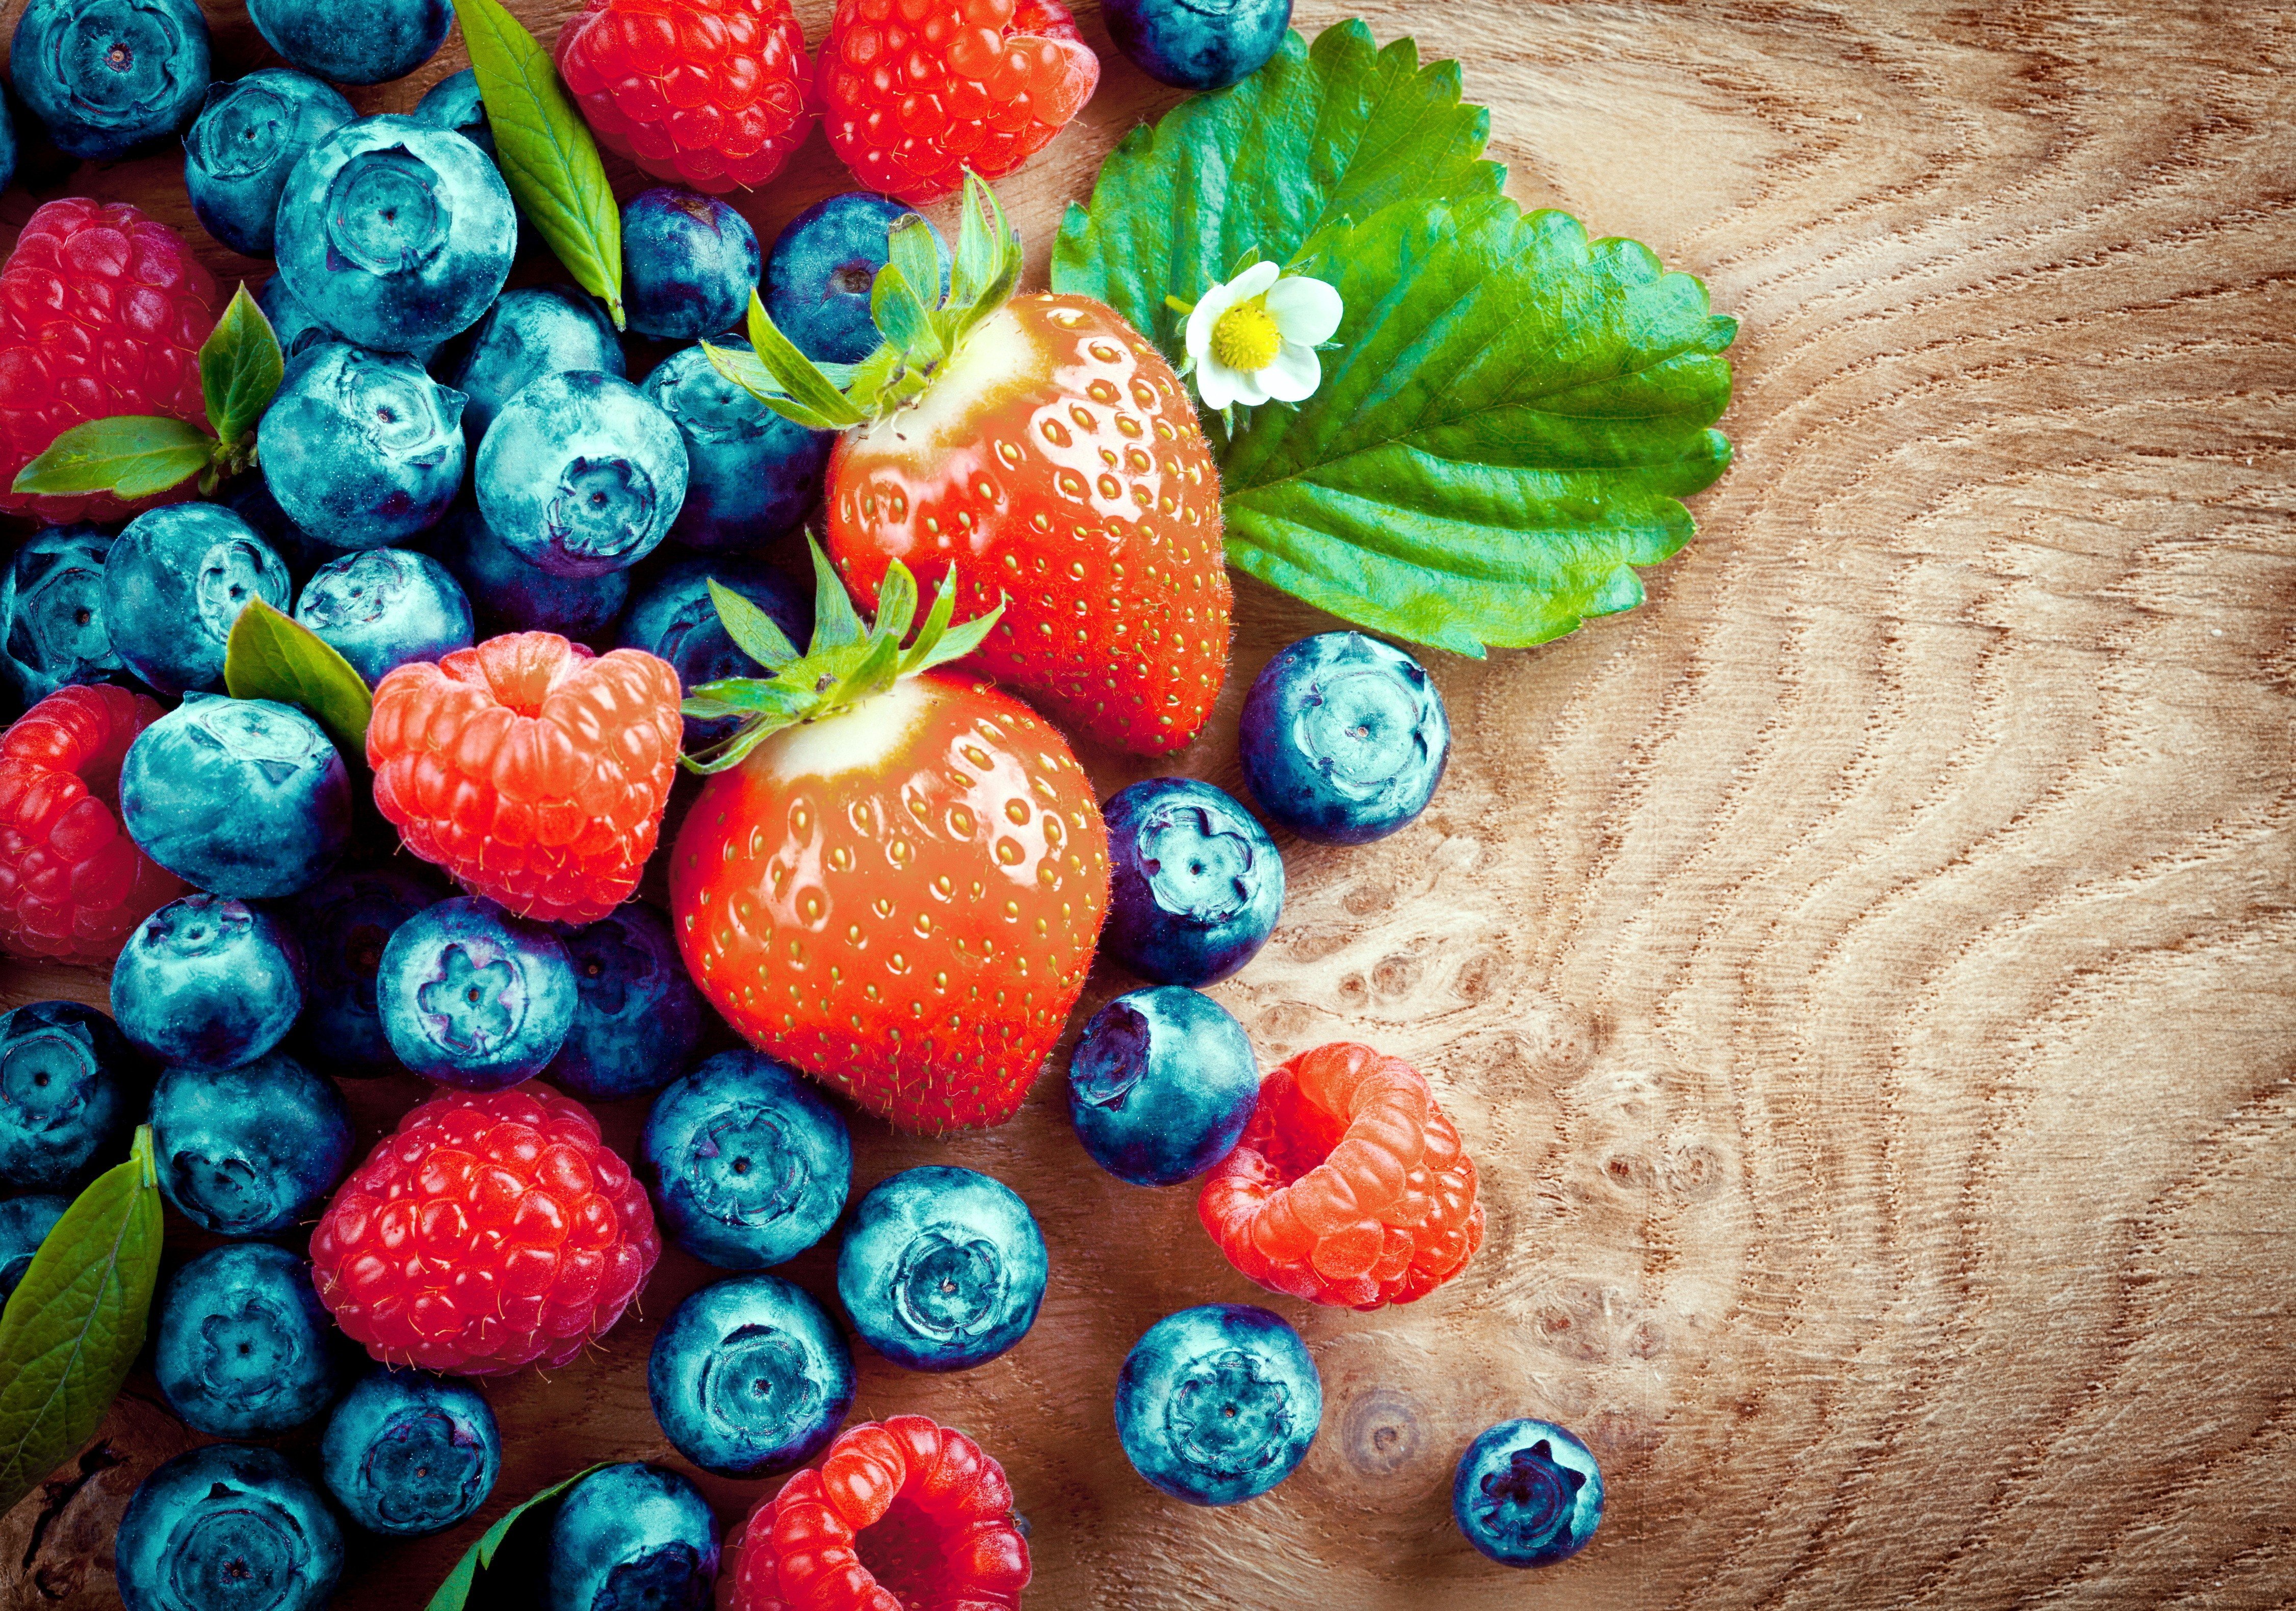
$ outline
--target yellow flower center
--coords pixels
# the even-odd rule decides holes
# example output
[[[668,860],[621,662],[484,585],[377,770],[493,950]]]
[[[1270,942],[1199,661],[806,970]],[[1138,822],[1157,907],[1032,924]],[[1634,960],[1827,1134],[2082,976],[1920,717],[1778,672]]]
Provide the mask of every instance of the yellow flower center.
[[[1263,295],[1234,304],[1216,321],[1210,341],[1211,355],[1224,366],[1239,372],[1252,373],[1267,367],[1280,355],[1282,335]]]

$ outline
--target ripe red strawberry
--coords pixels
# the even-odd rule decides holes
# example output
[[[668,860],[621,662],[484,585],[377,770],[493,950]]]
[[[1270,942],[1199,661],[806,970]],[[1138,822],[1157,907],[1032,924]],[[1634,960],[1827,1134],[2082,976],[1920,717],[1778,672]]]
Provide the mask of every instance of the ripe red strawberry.
[[[1053,139],[1089,100],[1099,80],[1099,63],[1061,0],[839,0],[816,68],[816,90],[832,145],[865,186],[915,205],[952,193],[970,171],[993,180],[1015,171]]]
[[[601,143],[632,160],[647,173],[716,194],[763,185],[777,173],[809,132],[814,117],[806,95],[809,71],[801,29],[787,0],[590,0],[586,9],[563,26],[554,53],[560,74]]]
[[[127,836],[118,816],[119,775],[130,743],[163,711],[154,699],[118,687],[73,686],[48,695],[0,736],[0,949],[17,956],[88,963],[110,963],[131,932],[151,913],[186,891],[183,881],[153,863]]]
[[[217,289],[211,275],[193,259],[179,234],[128,205],[70,197],[45,204],[34,211],[0,275],[0,509],[36,514],[50,522],[112,519],[169,498],[168,494],[127,504],[107,493],[37,496],[8,492],[17,473],[68,427],[93,418],[135,415],[206,419],[196,353],[217,320]]]
[[[875,627],[865,638],[842,588],[816,549],[819,588],[814,648],[800,660],[755,608],[720,590],[718,605],[734,640],[776,677],[705,685],[686,707],[696,717],[745,716],[749,723],[700,764],[714,770],[675,842],[668,879],[676,932],[690,973],[712,1004],[749,1040],[904,1128],[930,1131],[1002,1122],[1013,1115],[1058,1038],[1086,975],[1108,897],[1107,843],[1090,783],[1054,727],[976,676],[931,668],[972,648],[993,617],[947,631],[957,593],[945,583],[914,645],[899,653],[917,596],[906,568],[889,572]]]
[[[641,651],[619,649],[601,657],[553,633],[506,634],[431,662],[411,662],[390,671],[376,687],[366,745],[377,805],[412,852],[446,869],[461,885],[523,916],[581,924],[595,921],[632,895],[659,834],[682,736],[679,678],[668,663]]]

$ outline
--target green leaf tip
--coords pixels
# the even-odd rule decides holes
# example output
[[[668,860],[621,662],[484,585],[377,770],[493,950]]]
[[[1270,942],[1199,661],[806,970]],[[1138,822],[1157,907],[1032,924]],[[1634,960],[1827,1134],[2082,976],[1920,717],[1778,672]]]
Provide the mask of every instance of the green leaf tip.
[[[486,1570],[492,1566],[518,1525],[532,1515],[539,1521],[539,1513],[564,1496],[575,1485],[603,1467],[595,1463],[537,1492],[497,1519],[466,1551],[426,1604],[424,1611],[466,1611]],[[481,1597],[480,1604],[488,1603],[495,1596]]]
[[[268,699],[299,707],[320,723],[348,762],[355,764],[364,759],[365,729],[372,714],[372,696],[362,677],[340,653],[308,628],[257,597],[242,609],[226,642],[225,688],[234,699]]]
[[[207,418],[218,443],[217,467],[225,474],[245,469],[252,456],[252,433],[283,380],[284,359],[272,326],[242,281],[198,354]]]
[[[167,416],[119,415],[82,422],[62,432],[48,448],[24,465],[12,479],[13,492],[64,496],[106,491],[129,502],[165,491],[208,470],[217,458],[220,443],[191,422]]]

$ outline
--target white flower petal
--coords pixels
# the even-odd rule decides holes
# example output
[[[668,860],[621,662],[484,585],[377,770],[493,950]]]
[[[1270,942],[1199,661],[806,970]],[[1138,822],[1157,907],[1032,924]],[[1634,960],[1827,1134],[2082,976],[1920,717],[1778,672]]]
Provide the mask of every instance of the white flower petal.
[[[1187,321],[1185,341],[1185,350],[1201,364],[1206,358],[1214,325],[1235,299],[1227,286],[1216,286],[1197,302]]]
[[[1338,292],[1329,284],[1309,277],[1295,276],[1283,279],[1267,293],[1267,306],[1285,341],[1313,347],[1331,338],[1341,321],[1344,305]]]
[[[1194,375],[1201,399],[1207,413],[1218,413],[1232,406],[1235,399],[1235,383],[1239,378],[1237,372],[1214,358],[1205,358],[1200,364]]]
[[[1256,407],[1267,402],[1269,395],[1264,383],[1267,371],[1255,372],[1230,371],[1230,388],[1234,404],[1243,407]]]
[[[1300,402],[1313,395],[1321,381],[1319,355],[1311,348],[1286,340],[1275,360],[1252,377],[1270,399],[1288,402]]]
[[[1274,262],[1261,261],[1251,266],[1226,284],[1235,294],[1232,300],[1247,300],[1259,295],[1275,284],[1281,273],[1281,267]]]

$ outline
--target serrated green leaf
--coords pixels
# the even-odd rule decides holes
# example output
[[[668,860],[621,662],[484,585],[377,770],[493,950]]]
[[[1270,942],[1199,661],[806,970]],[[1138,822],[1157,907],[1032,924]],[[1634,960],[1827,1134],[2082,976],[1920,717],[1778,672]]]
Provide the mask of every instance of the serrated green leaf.
[[[217,437],[226,448],[235,448],[261,417],[283,378],[283,357],[269,322],[242,282],[198,354],[207,418]]]
[[[737,648],[767,670],[776,670],[799,658],[799,652],[771,617],[749,599],[709,578],[705,581],[718,620]]]
[[[93,1436],[141,1349],[160,1259],[162,1219],[149,1127],[137,1129],[130,1158],[102,1175],[78,1196],[40,1245],[0,1319],[0,1511],[11,1508]]]
[[[1317,392],[1297,408],[1262,407],[1230,443],[1223,467],[1228,561],[1240,569],[1362,627],[1465,654],[1551,640],[1589,617],[1632,607],[1643,596],[1634,567],[1665,560],[1692,536],[1693,520],[1678,500],[1710,484],[1729,464],[1729,443],[1710,427],[1728,404],[1734,320],[1710,313],[1704,286],[1628,240],[1588,241],[1579,224],[1558,211],[1525,214],[1502,196],[1449,204],[1410,202],[1322,232],[1306,245],[1310,272],[1335,286],[1347,308]]]
[[[243,606],[226,640],[225,683],[232,698],[266,699],[300,707],[326,730],[348,762],[364,760],[365,730],[372,713],[372,697],[361,677],[340,654],[309,629],[257,597]]]
[[[808,652],[814,653],[862,643],[866,636],[862,621],[835,570],[817,540],[808,533],[808,538],[816,584],[813,640]]]
[[[575,280],[604,301],[617,329],[625,328],[619,214],[593,135],[558,78],[549,54],[497,0],[453,0],[493,136],[499,168],[521,207]]]
[[[822,418],[836,422],[838,429],[859,423],[868,416],[842,396],[835,381],[793,344],[777,327],[753,289],[748,316],[748,332],[752,350],[780,389],[792,401]]]
[[[872,317],[889,346],[898,351],[911,366],[923,367],[939,363],[947,352],[926,308],[898,264],[890,260],[879,269],[873,284],[871,304]]]
[[[898,268],[906,284],[926,307],[939,308],[943,299],[939,250],[930,227],[922,217],[912,214],[898,221],[889,233],[889,264]]]
[[[61,432],[48,448],[18,471],[11,489],[17,492],[56,495],[108,491],[130,501],[175,487],[206,469],[216,456],[218,442],[190,422],[166,416],[114,416],[83,422]]]
[[[482,1573],[492,1565],[517,1525],[541,1508],[561,1498],[576,1484],[603,1467],[594,1464],[534,1494],[499,1518],[472,1544],[427,1603],[425,1611],[465,1611]]]

